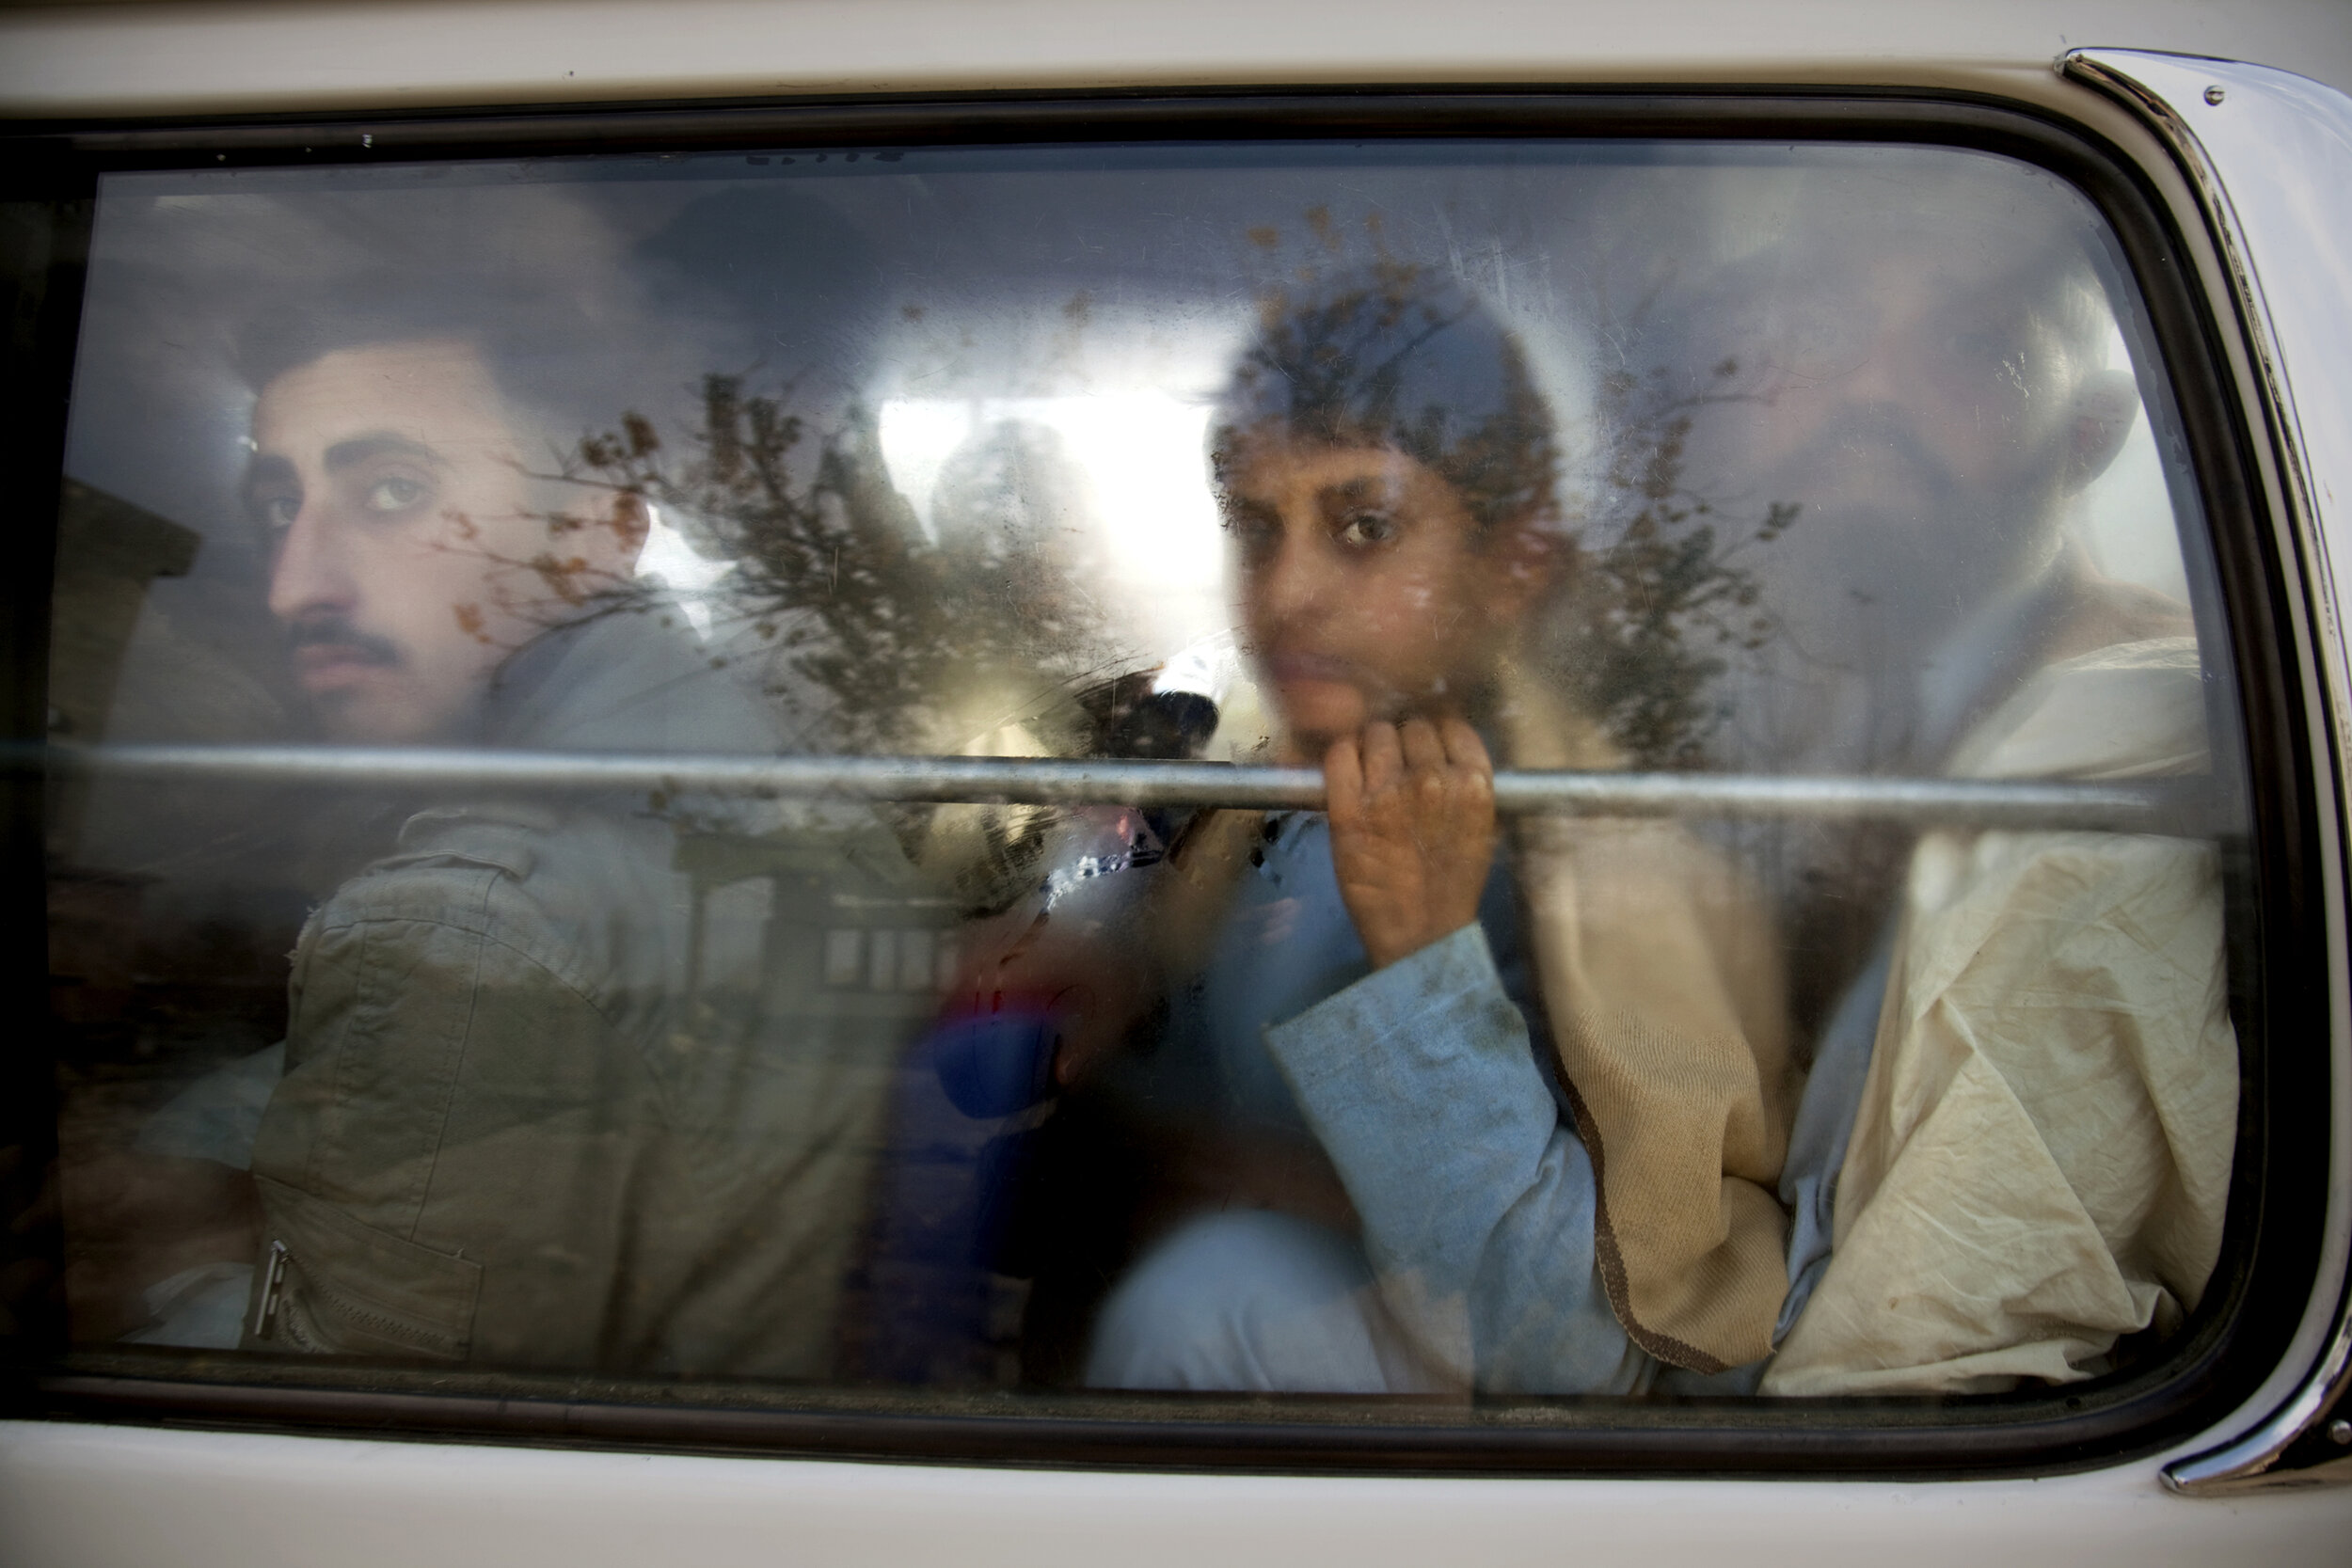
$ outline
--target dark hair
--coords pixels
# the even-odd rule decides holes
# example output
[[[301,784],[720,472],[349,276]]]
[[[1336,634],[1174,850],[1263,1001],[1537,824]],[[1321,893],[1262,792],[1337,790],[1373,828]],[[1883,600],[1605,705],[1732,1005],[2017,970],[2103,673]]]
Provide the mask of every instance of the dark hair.
[[[257,395],[286,373],[339,351],[450,340],[472,346],[519,423],[565,450],[586,430],[611,423],[619,411],[590,403],[602,388],[590,370],[603,347],[596,325],[558,292],[527,289],[516,278],[382,266],[329,277],[292,301],[276,301],[246,322],[233,345],[233,362],[241,377]]]
[[[1419,267],[1390,263],[1321,280],[1302,294],[1275,296],[1264,304],[1260,330],[1241,356],[1214,412],[1211,438],[1211,468],[1221,485],[1248,438],[1272,424],[1296,439],[1327,446],[1386,448],[1409,455],[1453,484],[1480,531],[1550,519],[1557,512],[1557,442],[1550,411],[1533,382],[1518,341],[1478,298],[1455,282],[1429,277]]]
[[[633,249],[631,260],[652,303],[668,322],[693,316],[723,323],[726,341],[778,379],[794,382],[820,370],[854,388],[874,353],[888,290],[883,266],[874,247],[856,226],[826,201],[787,189],[732,186],[692,200]]]

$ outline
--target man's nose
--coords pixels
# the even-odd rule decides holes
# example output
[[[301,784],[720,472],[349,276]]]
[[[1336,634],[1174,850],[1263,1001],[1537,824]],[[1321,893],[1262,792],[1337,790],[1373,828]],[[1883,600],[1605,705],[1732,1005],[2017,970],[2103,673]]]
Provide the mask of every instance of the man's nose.
[[[269,608],[282,623],[323,612],[348,615],[357,604],[358,585],[333,523],[325,507],[314,501],[306,504],[278,540],[271,578]]]
[[[1307,530],[1286,525],[1272,554],[1257,568],[1255,591],[1265,618],[1277,622],[1293,622],[1311,614],[1323,598],[1327,572]]]

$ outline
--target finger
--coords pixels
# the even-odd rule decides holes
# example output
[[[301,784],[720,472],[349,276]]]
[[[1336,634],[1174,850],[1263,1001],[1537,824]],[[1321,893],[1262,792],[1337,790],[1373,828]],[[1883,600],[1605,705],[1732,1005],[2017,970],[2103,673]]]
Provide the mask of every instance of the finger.
[[[1364,791],[1369,795],[1393,787],[1405,769],[1399,736],[1395,726],[1383,721],[1375,721],[1365,726],[1360,738]]]
[[[1442,722],[1441,736],[1447,760],[1454,768],[1484,775],[1490,779],[1493,772],[1491,758],[1478,732],[1458,715],[1448,715]]]
[[[1354,736],[1342,736],[1327,747],[1324,761],[1324,774],[1327,796],[1327,812],[1333,818],[1343,822],[1352,820],[1360,813],[1365,787],[1363,768],[1357,741]]]
[[[1417,773],[1435,773],[1443,771],[1446,762],[1446,752],[1438,731],[1425,718],[1413,717],[1403,724],[1400,742],[1406,768]]]

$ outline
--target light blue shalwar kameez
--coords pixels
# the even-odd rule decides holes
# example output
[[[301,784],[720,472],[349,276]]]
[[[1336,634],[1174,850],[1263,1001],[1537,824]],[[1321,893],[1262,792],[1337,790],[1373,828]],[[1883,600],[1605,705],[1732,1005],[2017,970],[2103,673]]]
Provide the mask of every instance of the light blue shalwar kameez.
[[[1202,978],[1174,999],[1157,1076],[1179,1076],[1196,1111],[1238,1131],[1321,1145],[1360,1215],[1360,1235],[1345,1236],[1289,1214],[1259,1210],[1202,1213],[1162,1241],[1114,1291],[1099,1320],[1087,1376],[1095,1386],[1324,1392],[1636,1392],[1647,1388],[1656,1367],[1616,1323],[1596,1268],[1596,1176],[1556,1085],[1524,951],[1515,889],[1503,865],[1488,879],[1477,922],[1375,974],[1339,895],[1325,817],[1294,814],[1272,818],[1271,835],[1247,870]]]

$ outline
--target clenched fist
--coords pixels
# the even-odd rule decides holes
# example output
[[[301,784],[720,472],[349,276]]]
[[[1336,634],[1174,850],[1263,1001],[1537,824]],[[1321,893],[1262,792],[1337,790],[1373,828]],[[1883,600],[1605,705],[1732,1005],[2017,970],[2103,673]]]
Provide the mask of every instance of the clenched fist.
[[[1342,897],[1375,969],[1387,966],[1473,922],[1491,864],[1496,836],[1492,763],[1476,731],[1456,716],[1438,721],[1416,717],[1398,724],[1375,721],[1330,745],[1324,761],[1333,859]]]

